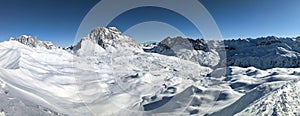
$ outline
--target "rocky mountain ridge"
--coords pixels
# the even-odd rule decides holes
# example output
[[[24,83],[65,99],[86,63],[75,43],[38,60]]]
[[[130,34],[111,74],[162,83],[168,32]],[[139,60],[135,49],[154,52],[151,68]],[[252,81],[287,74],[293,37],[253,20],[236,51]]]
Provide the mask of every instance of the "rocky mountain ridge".
[[[117,28],[113,27],[106,28],[100,27],[91,31],[91,33],[84,37],[76,44],[67,48],[66,49],[76,54],[87,55],[91,55],[100,54],[106,51],[110,51],[114,49],[126,49],[156,53],[169,56],[174,56],[186,60],[192,61],[204,66],[213,67],[235,66],[246,67],[254,66],[261,69],[265,69],[278,67],[285,68],[300,67],[300,37],[292,38],[280,38],[273,36],[263,37],[255,39],[246,38],[248,39],[226,40],[211,40],[195,39],[179,37],[173,37],[175,38],[168,37],[160,42],[154,43],[137,45],[133,39],[123,34]],[[19,42],[32,47],[43,47],[49,49],[60,48],[54,45],[50,42],[44,42],[37,39],[37,37],[27,36],[23,35],[18,38],[13,38],[10,40]]]
[[[10,41],[17,41],[21,43],[30,47],[39,47],[49,49],[53,49],[60,48],[60,47],[53,44],[52,42],[48,41],[43,41],[37,40],[39,39],[35,36],[36,37],[31,36],[23,35],[17,38],[10,38]]]

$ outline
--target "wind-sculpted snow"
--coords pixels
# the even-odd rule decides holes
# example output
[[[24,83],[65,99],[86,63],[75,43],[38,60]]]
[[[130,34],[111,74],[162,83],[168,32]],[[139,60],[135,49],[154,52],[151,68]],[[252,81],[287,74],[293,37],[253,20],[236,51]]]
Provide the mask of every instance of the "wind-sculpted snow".
[[[300,86],[300,82],[298,81],[290,81],[283,84],[277,89],[267,94],[259,100],[255,102],[239,113],[236,115],[254,115],[258,114],[265,115],[283,115],[287,116],[292,115],[300,115],[300,107],[299,109],[300,100],[299,96],[300,92],[299,90]]]
[[[213,70],[209,68],[200,66],[192,62],[179,59],[179,58],[141,52],[129,51],[116,51],[112,53],[104,51],[101,55],[95,56],[83,56],[79,57],[61,49],[57,49],[49,50],[29,47],[15,41],[1,42],[1,49],[8,52],[1,57],[7,57],[11,60],[18,63],[18,68],[6,68],[8,62],[2,62],[0,72],[1,82],[4,82],[12,96],[25,101],[30,101],[25,107],[36,106],[42,106],[52,111],[58,112],[58,114],[73,115],[88,115],[97,114],[101,115],[116,114],[114,115],[122,114],[125,110],[129,110],[128,113],[136,114],[143,113],[143,105],[152,102],[143,100],[150,96],[156,96],[155,100],[159,100],[166,96],[171,96],[183,91],[189,86],[196,82],[200,85],[204,84],[204,76]],[[10,54],[14,54],[19,57],[10,57]],[[115,110],[107,110],[108,107]],[[13,114],[7,110],[7,114]],[[16,48],[12,51],[10,48]],[[177,90],[169,90],[173,88]],[[21,111],[25,113],[26,111]]]
[[[101,56],[87,57],[90,62],[95,62],[96,65],[90,66],[76,63],[75,67],[82,67],[87,66],[86,68],[90,69],[93,68],[96,73],[90,73],[91,76],[101,78],[100,85],[96,82],[94,86],[90,85],[93,88],[103,88],[102,96],[103,100],[99,101],[100,99],[91,100],[92,96],[85,95],[81,97],[86,99],[84,101],[93,113],[107,115],[111,114],[115,115],[119,115],[123,114],[130,115],[150,114],[153,111],[143,111],[148,109],[144,106],[153,102],[160,101],[166,97],[170,97],[183,91],[190,86],[194,84],[201,86],[205,84],[206,79],[205,76],[212,71],[210,68],[201,66],[192,62],[173,57],[156,54],[151,54],[142,52],[138,52],[130,50],[122,50],[118,49],[111,54],[108,52],[103,52]],[[177,108],[182,109],[186,107],[184,104],[188,104],[188,101]],[[100,102],[98,107],[94,106],[96,101]],[[158,110],[162,107],[157,107],[152,110]],[[115,110],[107,110],[107,108],[113,109]],[[81,82],[84,80],[76,80]],[[165,113],[169,113],[166,110]],[[101,95],[99,92],[98,95]]]
[[[234,101],[234,102],[229,104],[224,108],[209,115],[217,116],[224,115],[272,115],[273,110],[272,106],[273,105],[287,104],[283,102],[276,102],[272,105],[267,103],[263,98],[268,97],[275,91],[281,90],[286,83],[295,82],[299,81],[299,68],[275,68],[266,70],[262,70],[251,67],[247,68],[235,67],[230,67],[227,69],[229,73],[226,77],[222,77],[226,83],[226,84],[230,86],[233,90],[243,94],[240,98]],[[261,103],[259,107],[262,107],[261,109],[257,109],[257,105],[252,105],[257,102]],[[293,108],[292,111],[294,111],[298,108]],[[298,86],[293,89],[298,90]],[[281,97],[276,95],[275,95],[272,97]],[[293,103],[299,105],[299,102]],[[275,114],[280,112],[274,111]],[[287,114],[292,112],[284,112]],[[270,107],[267,109],[263,109],[263,108]],[[265,111],[258,111],[263,110]]]
[[[297,56],[299,50],[296,38],[289,40],[280,39],[236,40],[225,41],[225,47],[222,41],[191,40],[182,38],[175,38],[176,42],[170,38],[156,45],[148,46],[151,53],[145,52],[130,38],[124,35],[115,28],[97,28],[90,34],[82,39],[77,45],[70,47],[66,50],[60,49],[45,49],[41,47],[37,47],[11,40],[0,43],[0,115],[12,115],[17,116],[22,115],[82,115],[87,116],[94,115],[98,116],[115,115],[129,116],[168,115],[221,115],[299,115],[299,84],[300,68],[296,66],[290,66],[296,68],[272,68],[278,65],[263,64],[265,65],[255,64],[248,56],[255,56],[264,60],[268,60],[268,49],[270,48],[270,58],[280,56],[289,59]],[[244,67],[222,65],[226,55],[219,53],[227,49],[227,55],[236,54],[227,58],[230,63],[244,57],[251,66],[244,66],[240,64],[236,64]],[[284,63],[283,67],[289,67],[289,62],[277,60]],[[244,55],[239,53],[248,50]],[[279,53],[271,54],[273,50]],[[262,48],[257,48],[253,46],[262,46]]]

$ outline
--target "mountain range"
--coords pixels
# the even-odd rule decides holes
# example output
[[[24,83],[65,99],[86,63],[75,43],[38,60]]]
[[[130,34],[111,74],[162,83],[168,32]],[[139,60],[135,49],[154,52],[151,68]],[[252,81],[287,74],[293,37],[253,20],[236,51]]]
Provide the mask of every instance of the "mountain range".
[[[93,30],[74,45],[64,48],[54,45],[50,42],[42,42],[35,37],[23,35],[18,38],[13,38],[0,44],[0,116],[5,115],[90,115],[147,115],[256,115],[300,115],[300,98],[299,83],[300,69],[300,37],[292,38],[280,38],[272,36],[253,39],[223,40],[209,40],[178,37],[169,37],[159,42],[136,44],[134,40],[113,27],[105,28],[101,27]]]

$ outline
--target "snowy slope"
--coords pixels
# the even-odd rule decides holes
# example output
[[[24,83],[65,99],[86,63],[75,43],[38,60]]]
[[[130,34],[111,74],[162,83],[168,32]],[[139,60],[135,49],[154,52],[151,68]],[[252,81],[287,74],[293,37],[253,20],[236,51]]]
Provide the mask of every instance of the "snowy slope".
[[[270,115],[274,114],[283,115],[299,115],[299,84],[300,68],[272,68],[276,66],[263,67],[253,64],[249,67],[230,66],[226,67],[214,66],[220,63],[223,57],[219,52],[225,49],[217,49],[222,42],[206,42],[199,40],[189,40],[184,47],[169,39],[161,43],[165,43],[165,48],[161,45],[149,46],[161,51],[160,54],[144,52],[141,47],[135,44],[134,40],[124,35],[115,28],[97,28],[81,40],[78,44],[68,48],[68,50],[58,49],[47,49],[12,40],[0,43],[0,115],[87,115],[95,115],[99,116],[114,115],[134,116],[146,115],[236,115]],[[224,47],[232,51],[227,54],[239,53],[246,50],[253,49],[248,55],[254,55],[265,53],[264,49],[255,49],[252,43],[244,40],[240,43],[235,43],[239,40],[229,40]],[[292,52],[275,54],[275,56],[284,56],[288,59],[297,54],[297,44],[286,42]],[[264,46],[280,48],[281,44],[265,43]],[[171,52],[168,46],[175,50],[175,55],[165,54]],[[241,52],[235,47],[245,44]],[[236,57],[227,57],[234,61],[242,55],[236,55]],[[196,55],[200,59],[187,57]],[[188,39],[176,38],[182,42]],[[247,63],[252,63],[251,59],[247,59]],[[290,41],[298,41],[296,38]],[[253,41],[263,41],[259,39]],[[154,48],[158,46],[162,48]],[[181,48],[185,48],[183,52]]]
[[[35,104],[48,108],[61,114],[76,115],[107,114],[117,114],[122,110],[128,108],[136,110],[138,106],[134,107],[134,104],[141,102],[142,98],[146,96],[158,94],[158,99],[164,95],[160,95],[160,91],[166,91],[165,86],[179,88],[174,94],[184,90],[187,85],[191,84],[192,79],[197,80],[211,72],[210,68],[202,67],[192,62],[182,60],[175,57],[170,58],[166,56],[155,54],[147,54],[142,52],[124,51],[111,54],[105,51],[102,55],[95,57],[91,56],[87,57],[78,57],[66,51],[59,49],[49,50],[29,47],[14,41],[8,41],[0,44],[1,48],[6,53],[2,55],[3,59],[10,60],[16,63],[11,67],[7,67],[11,62],[1,62],[1,67],[0,72],[1,82],[7,86],[9,92],[15,97],[33,102]],[[103,107],[110,107],[116,110],[108,110]],[[128,93],[134,93],[137,95],[132,95]],[[121,99],[123,103],[118,103]],[[186,83],[179,84],[181,81]],[[190,70],[196,70],[191,73]],[[149,87],[156,88],[152,90]],[[128,67],[124,69],[124,65]],[[124,83],[125,80],[129,82]],[[185,80],[191,80],[186,82]]]
[[[291,82],[286,82],[286,83],[276,90],[266,95],[259,100],[255,102],[241,112],[236,115],[254,115],[258,114],[265,115],[286,115],[284,116],[291,115],[300,115],[300,107],[299,109],[300,100],[299,96],[300,92],[299,90],[300,86],[300,82],[298,81],[289,81]]]
[[[216,116],[223,115],[234,115],[240,113],[237,115],[262,115],[266,112],[258,112],[257,105],[252,105],[255,103],[261,103],[260,106],[261,107],[269,106],[263,98],[268,97],[273,93],[279,90],[288,83],[293,82],[297,82],[299,79],[299,72],[300,72],[299,68],[275,68],[266,70],[262,70],[251,67],[247,68],[235,67],[230,67],[226,70],[229,72],[226,77],[222,77],[228,86],[235,91],[244,94],[240,98],[236,100],[232,103],[218,111],[211,114]],[[272,105],[278,105],[282,104],[282,102],[276,102]],[[272,108],[265,110],[267,112],[272,112]],[[273,97],[278,97],[280,96],[273,95]],[[295,104],[300,105],[296,101]],[[297,109],[290,109],[294,111]],[[293,88],[297,90],[297,87]],[[251,110],[251,112],[248,111]],[[270,115],[272,114],[267,114]]]

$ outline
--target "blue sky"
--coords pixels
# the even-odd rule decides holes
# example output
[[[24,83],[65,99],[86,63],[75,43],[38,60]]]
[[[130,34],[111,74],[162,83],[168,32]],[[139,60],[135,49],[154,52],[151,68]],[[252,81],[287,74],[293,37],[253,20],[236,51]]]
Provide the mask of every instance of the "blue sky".
[[[219,27],[224,38],[238,38],[267,36],[268,35],[283,36],[281,37],[289,36],[291,37],[300,35],[300,0],[201,0],[204,5],[210,12],[214,18]]]
[[[76,33],[77,29],[85,15],[98,1],[96,0],[0,0],[0,41],[8,40],[10,36],[17,37],[24,34],[28,35],[37,36],[41,40],[47,40],[51,41],[56,44],[64,46],[73,44],[73,40]]]
[[[42,40],[49,40],[58,45],[67,46],[73,44],[76,32],[82,20],[91,8],[99,2],[99,0],[0,0],[0,41],[8,40],[10,36],[17,37],[24,34],[35,36]],[[237,38],[256,37],[272,35],[283,37],[289,36],[291,37],[300,36],[300,0],[199,0],[208,10],[215,20],[224,38]],[[141,27],[148,26],[155,30],[150,34],[146,34],[137,29],[140,28],[128,28],[137,22],[149,21],[145,12],[152,14],[153,19],[158,19],[153,21],[163,21],[169,23],[183,32],[186,36],[197,37],[198,32],[190,25],[188,21],[174,13],[170,13],[167,18],[165,14],[170,11],[165,10],[144,8],[140,8],[120,15],[111,25],[118,27],[121,31],[125,31],[129,29],[128,34],[139,39],[138,42],[143,41],[143,35],[150,36],[156,40],[163,39],[162,37],[166,36],[164,33],[158,33],[162,30],[175,31],[173,32],[165,32],[171,34],[171,36],[176,35],[178,30],[172,29],[166,25],[160,28],[155,28],[154,25],[162,25],[158,23],[139,25]],[[141,16],[142,18],[137,19],[132,15]],[[146,31],[151,31],[150,28]],[[157,31],[158,34],[153,33]]]

